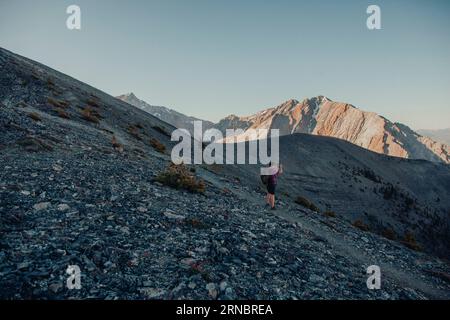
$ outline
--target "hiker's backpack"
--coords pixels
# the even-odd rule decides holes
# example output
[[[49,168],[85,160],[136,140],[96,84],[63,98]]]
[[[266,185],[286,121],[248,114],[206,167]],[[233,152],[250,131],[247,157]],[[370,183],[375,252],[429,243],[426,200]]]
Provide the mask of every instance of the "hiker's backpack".
[[[260,175],[262,183],[265,185],[268,185],[269,181],[269,177],[271,176],[267,175]]]

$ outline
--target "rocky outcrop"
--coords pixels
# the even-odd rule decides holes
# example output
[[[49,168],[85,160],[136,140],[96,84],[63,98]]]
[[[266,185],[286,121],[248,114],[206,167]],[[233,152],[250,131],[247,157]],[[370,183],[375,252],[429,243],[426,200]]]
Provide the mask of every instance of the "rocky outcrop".
[[[450,128],[446,129],[434,130],[419,130],[417,131],[420,135],[431,138],[432,140],[448,145],[450,145]]]

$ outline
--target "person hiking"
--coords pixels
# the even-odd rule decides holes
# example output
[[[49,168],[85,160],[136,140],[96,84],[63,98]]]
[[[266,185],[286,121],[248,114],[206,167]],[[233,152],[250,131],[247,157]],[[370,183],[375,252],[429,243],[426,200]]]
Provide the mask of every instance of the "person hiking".
[[[269,166],[269,170],[270,174],[268,176],[267,175],[265,180],[267,188],[266,203],[270,206],[271,210],[275,210],[275,191],[277,183],[278,177],[280,175],[284,172],[283,171],[282,165],[274,164],[270,163]]]

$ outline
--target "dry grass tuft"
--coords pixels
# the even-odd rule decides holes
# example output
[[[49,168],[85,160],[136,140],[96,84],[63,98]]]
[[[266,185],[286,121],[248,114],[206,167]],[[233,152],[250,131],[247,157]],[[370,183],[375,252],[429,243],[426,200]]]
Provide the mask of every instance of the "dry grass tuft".
[[[26,137],[21,139],[17,141],[17,144],[23,147],[26,151],[31,152],[52,151],[53,147],[47,143],[42,140],[35,137],[29,136]]]
[[[93,111],[90,107],[86,107],[81,111],[81,115],[83,119],[88,121],[94,123],[98,124],[100,120],[100,116],[98,112],[94,110]]]
[[[361,220],[357,220],[353,222],[352,225],[357,228],[363,231],[370,231],[370,227]]]
[[[299,196],[295,199],[295,203],[296,203],[304,207],[316,212],[320,212],[320,209],[312,202],[304,197],[300,196]]]
[[[64,108],[68,107],[69,103],[67,101],[57,100],[51,97],[47,99],[47,102],[53,106],[59,108],[63,109]]]
[[[129,125],[127,129],[128,133],[136,139],[140,141],[142,140],[142,139],[139,134],[139,131],[137,127],[133,125]]]
[[[98,108],[100,108],[100,104],[98,103],[96,99],[92,98],[89,99],[85,102],[90,106]]]
[[[165,145],[163,144],[158,140],[154,138],[151,138],[150,141],[150,145],[157,151],[163,154],[165,153],[166,149]]]
[[[421,251],[422,249],[420,245],[417,242],[414,236],[411,232],[407,231],[404,236],[404,240],[402,241],[401,241],[404,245],[413,250],[417,251]]]
[[[336,213],[333,211],[327,210],[329,211],[325,211],[323,214],[328,217],[332,217],[332,218],[336,217]]]
[[[115,150],[121,152],[123,152],[123,147],[117,140],[115,136],[113,136],[112,139],[112,145],[114,149]]]
[[[382,236],[390,240],[395,240],[397,237],[395,231],[389,228],[385,229],[381,232]]]
[[[37,113],[33,112],[31,113],[29,113],[28,116],[35,121],[42,121],[42,119]]]
[[[53,79],[51,78],[47,78],[47,82],[46,80],[48,86],[50,87],[54,87],[55,85],[55,83]]]
[[[206,229],[210,226],[197,218],[189,218],[184,221],[184,224],[193,228],[200,229]]]
[[[70,116],[69,115],[65,110],[58,108],[56,111],[59,117],[62,118],[66,119],[70,119]]]
[[[205,192],[205,183],[201,180],[197,180],[195,176],[183,165],[177,165],[171,164],[165,171],[160,173],[155,180],[167,186],[177,189],[182,189],[186,190],[190,192],[203,193]]]

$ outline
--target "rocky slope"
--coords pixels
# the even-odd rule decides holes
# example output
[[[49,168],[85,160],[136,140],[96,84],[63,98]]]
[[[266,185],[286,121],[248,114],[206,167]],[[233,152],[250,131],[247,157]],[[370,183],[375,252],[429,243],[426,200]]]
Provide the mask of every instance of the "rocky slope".
[[[375,152],[397,157],[438,161],[450,164],[450,149],[448,145],[436,142],[429,138],[423,137],[404,125],[392,122],[372,112],[366,112],[346,103],[335,102],[323,96],[303,100],[305,101],[290,100],[276,107],[268,109],[251,116],[243,117],[232,115],[220,121],[217,125],[223,132],[228,128],[233,128],[247,130],[260,128],[269,129],[279,129],[282,136],[295,133],[304,133],[339,138]],[[250,133],[243,133],[236,138],[240,141],[248,139]]]
[[[429,137],[430,138],[435,141],[440,142],[447,145],[450,145],[450,128],[446,129],[434,130],[418,130],[417,132],[423,136]]]
[[[330,211],[350,223],[361,222],[372,232],[382,235],[390,234],[397,241],[402,242],[410,235],[419,243],[423,250],[450,259],[450,251],[447,245],[450,241],[450,200],[448,196],[450,189],[450,172],[448,165],[421,160],[413,160],[391,157],[371,152],[336,138],[322,137],[305,134],[286,135],[280,139],[280,160],[286,171],[279,181],[278,192],[293,202],[300,196],[311,202],[323,212]],[[248,166],[232,166],[221,172],[225,175],[238,176],[244,184],[254,185],[259,183],[259,166],[246,165]]]
[[[171,109],[161,106],[155,106],[151,105],[144,101],[139,99],[132,93],[129,93],[118,96],[117,98],[153,115],[154,116],[168,123],[177,128],[181,128],[186,129],[193,135],[193,121],[197,121],[201,119],[199,119],[194,117],[188,116]],[[204,131],[205,130],[212,127],[214,123],[202,119]]]
[[[412,250],[403,244],[354,227],[340,215],[334,216],[315,212],[293,202],[292,196],[281,194],[276,212],[268,211],[262,205],[263,194],[253,172],[257,168],[242,166],[194,166],[196,178],[206,181],[205,193],[193,193],[168,187],[154,180],[170,162],[168,151],[172,144],[168,135],[173,127],[146,113],[80,82],[37,63],[0,49],[0,203],[0,298],[7,299],[335,299],[450,299],[450,263],[433,255]],[[432,186],[430,198],[449,186],[441,165],[383,157],[339,140],[330,139],[328,151],[347,160],[370,159],[374,162],[384,159],[390,169],[383,172],[383,180],[402,173],[404,163],[422,168],[421,163],[425,163],[423,179],[415,182],[424,190],[433,180],[430,175],[443,175]],[[321,156],[321,148],[313,148],[322,138],[308,135],[288,136],[304,146],[295,147],[308,154],[308,161],[322,161],[321,173],[286,161],[287,168],[310,183],[310,188],[324,186],[325,172],[339,172]],[[78,264],[82,273],[82,289],[69,291],[65,286],[67,265]],[[381,290],[367,290],[366,267],[373,264],[380,265],[382,272]],[[286,174],[280,182],[292,185],[292,194],[302,186]],[[350,175],[345,179],[361,179],[343,164],[341,172]],[[282,139],[286,149],[291,141]],[[364,207],[365,197],[358,202]],[[444,195],[443,206],[449,202]]]

